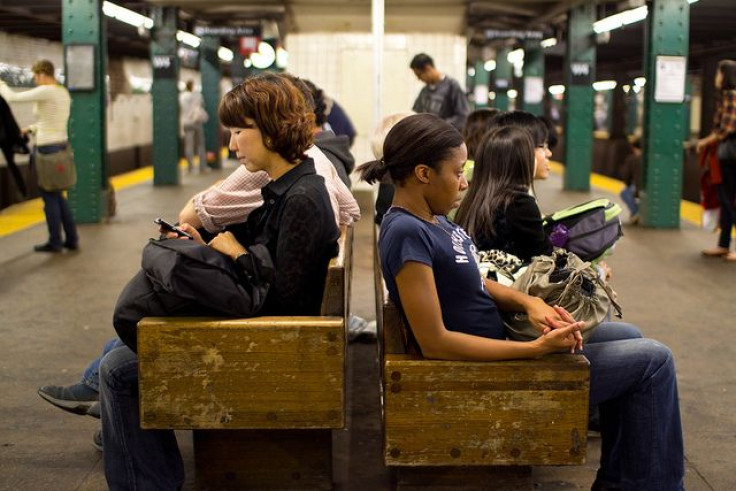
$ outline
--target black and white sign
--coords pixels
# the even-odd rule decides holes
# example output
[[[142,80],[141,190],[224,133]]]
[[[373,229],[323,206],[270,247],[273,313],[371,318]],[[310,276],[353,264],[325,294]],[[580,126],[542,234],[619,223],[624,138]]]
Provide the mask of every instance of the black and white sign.
[[[592,84],[593,78],[593,68],[591,63],[576,61],[570,63],[570,67],[571,85],[588,85]]]
[[[177,78],[176,67],[176,56],[172,55],[152,55],[152,61],[154,78],[159,79],[164,79]]]

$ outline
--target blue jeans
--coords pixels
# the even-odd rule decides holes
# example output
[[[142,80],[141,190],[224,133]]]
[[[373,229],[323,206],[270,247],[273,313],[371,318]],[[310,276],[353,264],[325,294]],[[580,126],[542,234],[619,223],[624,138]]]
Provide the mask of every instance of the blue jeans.
[[[61,191],[46,191],[40,188],[39,191],[44,203],[44,210],[49,236],[48,243],[55,248],[61,248],[64,243],[74,246],[77,245],[79,240],[75,222],[67,201],[63,196]],[[62,240],[62,226],[66,240]]]
[[[104,347],[101,356],[92,361],[85,370],[82,376],[81,383],[82,383],[92,389],[99,392],[99,371],[102,358],[113,349],[124,345],[120,339],[116,337],[116,338],[109,340]]]
[[[138,364],[137,355],[126,346],[120,346],[109,352],[102,360],[100,368],[100,395],[105,474],[110,491],[125,490],[175,490],[182,486],[184,479],[184,466],[173,430],[141,430],[138,396]]]
[[[629,210],[631,216],[637,215],[639,210],[639,205],[636,196],[636,192],[637,190],[635,185],[631,184],[623,189],[620,194],[621,199],[623,200]]]
[[[601,483],[627,490],[670,491],[683,489],[684,467],[684,451],[674,359],[669,349],[656,341],[644,338],[587,342],[583,352],[590,362],[590,404],[599,406],[602,439],[600,468],[597,477]],[[604,330],[602,336],[614,332]]]

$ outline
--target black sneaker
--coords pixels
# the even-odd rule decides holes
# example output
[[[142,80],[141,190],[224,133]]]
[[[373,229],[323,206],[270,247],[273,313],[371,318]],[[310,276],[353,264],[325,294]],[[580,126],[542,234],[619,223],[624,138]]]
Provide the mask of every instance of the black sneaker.
[[[63,244],[63,248],[65,248],[71,251],[75,251],[79,249],[79,244],[77,243],[72,243],[66,242]]]
[[[100,452],[103,452],[103,444],[102,440],[101,429],[97,429],[93,435],[92,443],[96,450]]]
[[[45,386],[38,389],[39,396],[55,406],[67,411],[75,414],[86,415],[94,404],[99,401],[99,393],[96,391],[81,383],[78,383],[73,385],[65,387],[61,386]]]
[[[35,245],[33,249],[34,249],[35,252],[41,252],[58,253],[62,251],[62,247],[57,247],[52,245],[48,243],[44,243],[44,244]]]

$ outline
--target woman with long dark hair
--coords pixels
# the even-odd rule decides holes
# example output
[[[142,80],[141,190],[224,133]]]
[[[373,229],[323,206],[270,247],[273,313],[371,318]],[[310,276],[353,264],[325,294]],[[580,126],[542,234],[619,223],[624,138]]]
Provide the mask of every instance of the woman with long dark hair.
[[[460,192],[468,186],[462,172],[467,152],[459,132],[436,116],[421,114],[402,119],[389,133],[385,141],[383,159],[361,165],[362,178],[371,183],[389,174],[396,187],[393,205],[384,218],[378,244],[382,270],[391,300],[401,309],[425,357],[435,359],[483,361],[531,358],[544,354],[581,347],[580,325],[563,309],[548,306],[539,298],[531,297],[487,279],[480,279],[474,254],[476,247],[466,231],[446,219],[445,214],[458,205]],[[590,364],[590,404],[601,404],[602,461],[593,489],[656,489],[679,490],[683,488],[684,454],[673,356],[666,346],[649,339],[628,339],[610,342],[590,344],[584,349]],[[526,313],[541,335],[533,342],[508,341],[498,309]],[[519,128],[498,129],[507,141],[526,145],[520,154],[529,160],[533,154],[531,138]]]
[[[728,60],[722,60],[718,66],[714,83],[718,93],[716,113],[714,119],[713,129],[709,135],[699,140],[696,147],[698,154],[708,146],[717,147],[718,157],[718,162],[721,168],[722,182],[717,185],[718,197],[720,204],[720,234],[716,248],[703,250],[702,254],[707,257],[722,257],[726,260],[736,262],[736,252],[730,252],[732,226],[736,225],[736,212],[734,208],[736,196],[736,61]]]

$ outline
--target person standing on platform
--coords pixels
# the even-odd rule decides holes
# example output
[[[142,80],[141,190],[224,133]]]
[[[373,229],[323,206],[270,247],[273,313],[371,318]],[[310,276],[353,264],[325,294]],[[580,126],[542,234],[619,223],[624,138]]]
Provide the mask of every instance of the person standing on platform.
[[[71,98],[67,89],[57,81],[54,75],[54,66],[48,59],[35,62],[31,69],[36,87],[25,92],[15,92],[8,87],[5,82],[0,81],[0,95],[10,102],[35,102],[34,113],[38,121],[29,127],[26,131],[36,136],[34,154],[52,154],[66,150],[68,143],[67,129],[71,105]],[[44,203],[44,209],[50,238],[46,243],[34,246],[36,252],[59,253],[64,248],[71,250],[78,249],[79,239],[74,219],[70,208],[61,190],[49,191],[40,188],[40,193]],[[62,240],[62,227],[65,235],[65,240]]]
[[[413,106],[413,111],[417,113],[430,113],[438,116],[455,127],[458,131],[462,131],[469,112],[469,106],[464,92],[457,81],[440,72],[435,66],[432,58],[423,52],[415,56],[410,63],[410,67],[418,79],[426,84],[419,94]]]
[[[179,99],[182,126],[183,126],[185,145],[185,156],[187,161],[189,174],[193,172],[194,149],[196,144],[199,160],[199,169],[201,174],[206,168],[207,162],[204,135],[204,129],[203,125],[208,121],[209,117],[205,109],[202,94],[193,90],[195,83],[191,80],[186,81],[186,90],[180,94]]]
[[[736,252],[730,252],[731,235],[732,229],[736,222],[736,212],[734,208],[734,201],[736,197],[736,61],[728,60],[722,60],[718,66],[714,84],[718,94],[717,106],[712,133],[697,141],[696,150],[699,154],[708,147],[716,147],[722,180],[717,186],[718,197],[721,206],[720,213],[720,234],[717,247],[710,249],[703,250],[702,255],[706,257],[721,257],[730,262],[736,262]]]

